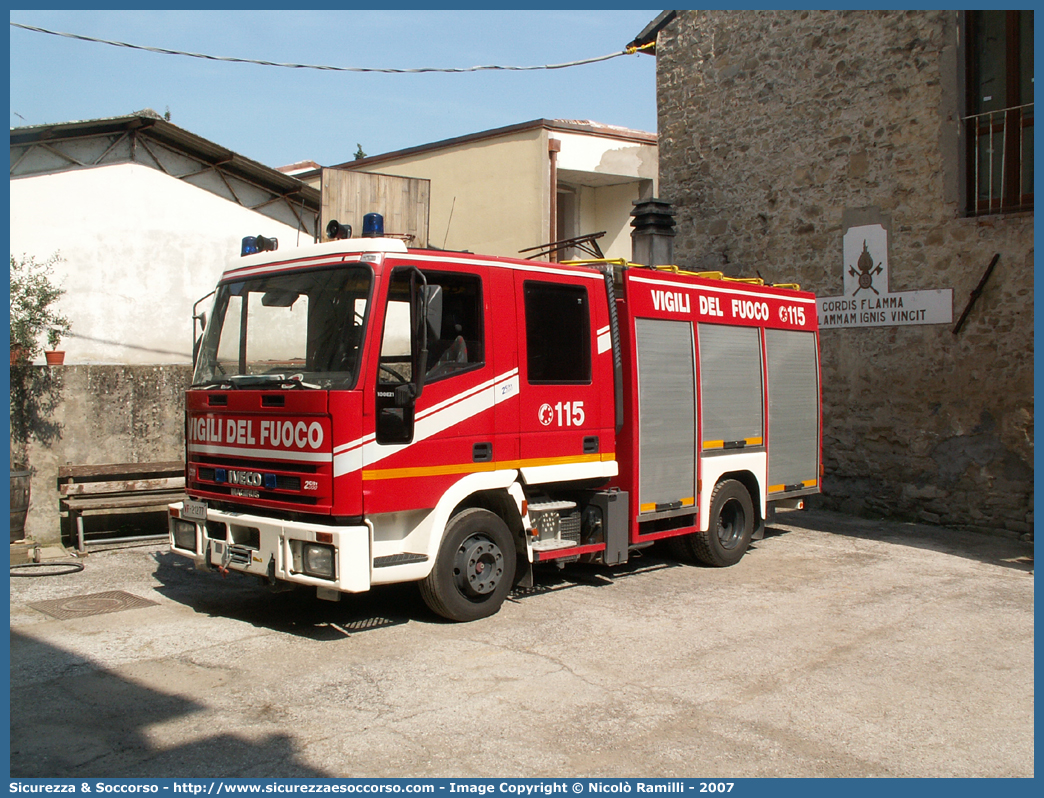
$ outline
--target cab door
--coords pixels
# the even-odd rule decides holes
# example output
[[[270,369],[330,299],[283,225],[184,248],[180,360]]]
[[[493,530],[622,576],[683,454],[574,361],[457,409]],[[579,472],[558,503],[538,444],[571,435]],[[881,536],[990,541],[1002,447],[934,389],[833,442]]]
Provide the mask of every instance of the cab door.
[[[363,466],[364,501],[367,514],[433,508],[449,487],[467,474],[492,468],[493,450],[493,367],[487,342],[493,313],[483,267],[458,264],[425,263],[420,266],[427,284],[428,299],[426,376],[423,391],[412,407],[402,408],[395,391],[414,378],[410,371],[411,347],[416,346],[420,322],[412,317],[401,269],[393,269],[388,286],[379,353],[371,375],[376,409],[374,441],[369,445]]]

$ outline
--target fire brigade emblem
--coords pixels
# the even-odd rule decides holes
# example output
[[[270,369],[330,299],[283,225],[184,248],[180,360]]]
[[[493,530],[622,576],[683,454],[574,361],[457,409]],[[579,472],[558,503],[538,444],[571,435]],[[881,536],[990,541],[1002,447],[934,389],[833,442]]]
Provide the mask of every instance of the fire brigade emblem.
[[[857,295],[860,290],[868,289],[879,295],[879,292],[873,286],[873,277],[884,270],[879,262],[875,267],[873,258],[869,252],[865,239],[863,245],[863,250],[857,261],[858,274],[854,268],[849,267],[849,274],[853,277],[858,277],[858,288],[853,292],[853,296]]]
[[[554,410],[550,404],[545,403],[538,409],[538,418],[541,424],[545,426],[548,426],[552,424],[554,417]]]

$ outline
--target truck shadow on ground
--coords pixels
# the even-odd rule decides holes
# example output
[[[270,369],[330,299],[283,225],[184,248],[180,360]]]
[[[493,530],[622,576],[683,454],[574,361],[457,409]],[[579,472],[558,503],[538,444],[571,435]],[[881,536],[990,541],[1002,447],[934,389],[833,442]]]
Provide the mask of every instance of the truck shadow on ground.
[[[655,571],[679,567],[684,565],[666,557],[657,546],[650,549],[631,552],[627,563],[610,567],[600,563],[568,562],[559,567],[552,563],[543,564],[534,569],[534,583],[532,587],[515,587],[508,600],[523,600],[527,597],[546,594],[579,587],[608,587],[622,579]]]
[[[448,623],[425,607],[415,583],[377,586],[365,593],[345,595],[337,602],[319,600],[310,588],[274,592],[254,577],[233,573],[223,577],[216,572],[202,572],[182,556],[160,551],[153,555],[158,593],[199,613],[241,621],[262,628],[319,641],[334,641],[367,631],[410,623]],[[574,562],[559,568],[549,564],[535,569],[533,587],[517,587],[509,596],[508,601],[523,601],[528,597],[581,587],[609,587],[616,581],[651,571],[684,566],[663,556],[655,549],[632,553],[628,563],[614,567]]]
[[[408,623],[414,613],[422,612],[414,602],[421,602],[416,586],[409,584],[381,587],[366,593],[350,595],[337,602],[318,600],[313,590],[305,588],[275,592],[255,578],[233,572],[224,577],[216,572],[202,572],[182,556],[158,551],[152,556],[157,565],[154,575],[160,585],[155,588],[158,593],[201,614],[238,620],[258,627],[319,641],[343,639],[353,634]]]
[[[135,681],[130,681],[83,658],[17,632],[11,632],[10,776],[49,779],[59,774],[68,778],[102,777],[137,778],[212,778],[217,763],[225,776],[240,777],[326,778],[332,776],[300,762],[294,739],[281,733],[248,740],[225,732],[163,748],[149,731],[163,724],[175,724],[193,714],[206,713],[208,707],[184,696],[158,691]]]
[[[1033,573],[1033,543],[1024,541],[981,533],[915,523],[891,520],[883,521],[847,515],[832,511],[816,510],[781,513],[766,529],[766,538],[791,532],[786,527],[814,531],[867,540],[872,540],[937,552],[1029,573]]]

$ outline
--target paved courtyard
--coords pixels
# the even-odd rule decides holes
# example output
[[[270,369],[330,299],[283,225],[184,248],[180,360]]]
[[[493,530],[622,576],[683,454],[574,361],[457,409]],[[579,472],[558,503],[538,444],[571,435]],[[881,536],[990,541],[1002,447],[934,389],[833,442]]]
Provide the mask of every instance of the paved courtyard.
[[[516,595],[494,617],[462,626],[440,621],[425,608],[412,584],[327,603],[303,593],[269,594],[248,579],[204,574],[157,543],[90,553],[82,573],[11,580],[11,769],[15,777],[633,776],[670,777],[829,776],[1033,776],[1033,545],[1007,539],[809,511],[781,514],[737,567],[716,569],[677,564],[653,548],[620,569],[575,565],[543,573],[535,588]]]

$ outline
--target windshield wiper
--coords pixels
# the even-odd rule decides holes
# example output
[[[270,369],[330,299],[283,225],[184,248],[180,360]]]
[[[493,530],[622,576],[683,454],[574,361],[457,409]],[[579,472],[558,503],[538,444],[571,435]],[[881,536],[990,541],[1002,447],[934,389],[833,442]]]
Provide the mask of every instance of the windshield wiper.
[[[190,387],[204,389],[218,387],[226,389],[237,389],[263,387],[279,387],[297,389],[321,389],[320,385],[305,382],[302,374],[294,374],[289,376],[282,374],[260,374],[256,375],[231,375],[223,376],[197,383],[193,383]]]
[[[288,376],[284,374],[261,374],[259,375],[235,375],[228,379],[238,388],[255,387],[276,385],[280,387],[318,389],[322,386],[304,382],[302,373]]]
[[[230,378],[226,376],[220,377],[198,383],[194,383],[189,387],[194,388],[211,388],[220,386],[226,388],[237,388],[238,386],[232,382]]]

